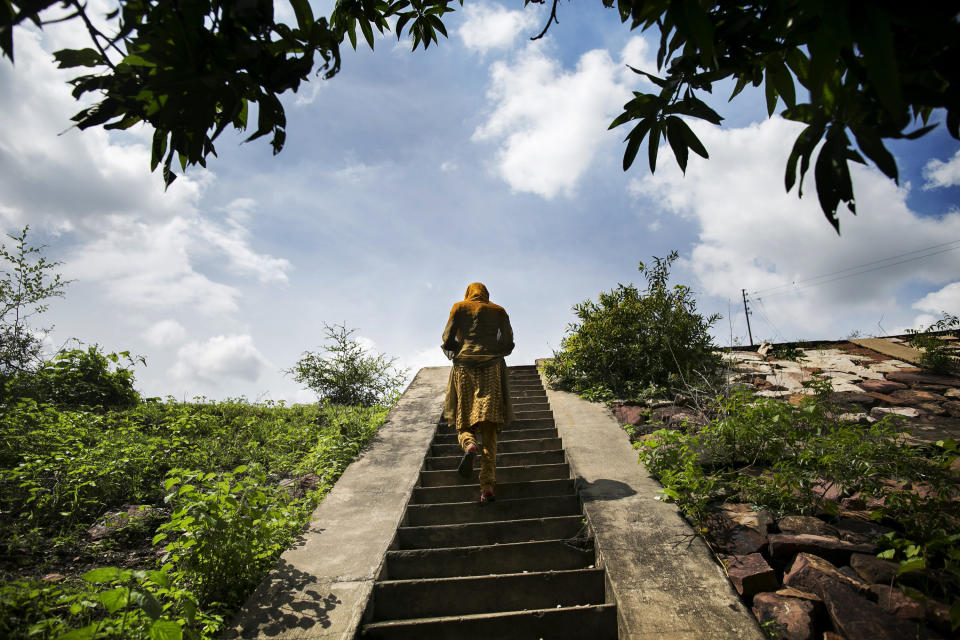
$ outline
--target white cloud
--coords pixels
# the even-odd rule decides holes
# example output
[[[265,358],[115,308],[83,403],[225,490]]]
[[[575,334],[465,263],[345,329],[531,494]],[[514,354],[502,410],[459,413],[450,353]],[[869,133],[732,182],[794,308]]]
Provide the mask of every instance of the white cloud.
[[[897,297],[906,284],[941,285],[956,278],[956,254],[949,252],[829,282],[831,278],[850,274],[849,268],[942,243],[943,239],[960,237],[960,213],[948,213],[938,218],[917,216],[906,206],[907,189],[900,188],[874,169],[852,166],[858,213],[854,217],[841,210],[842,236],[838,236],[820,213],[811,170],[805,179],[805,198],[783,192],[784,161],[801,126],[776,117],[754,126],[729,130],[700,123],[691,124],[711,154],[709,161],[692,155],[684,178],[666,148],[661,150],[662,162],[656,174],[633,180],[632,189],[637,196],[697,224],[700,234],[685,265],[696,277],[704,293],[737,301],[742,289],[756,291],[754,309],[761,320],[766,316],[783,337],[825,337],[850,329],[833,326],[837,317],[858,318],[872,327],[876,318],[886,315],[886,326],[908,321]],[[834,276],[809,280],[828,273]]]
[[[166,319],[155,323],[148,328],[144,333],[145,339],[152,345],[159,347],[168,347],[182,342],[186,336],[186,330],[180,323],[172,319]]]
[[[581,57],[573,71],[564,70],[559,62],[544,53],[543,46],[539,42],[528,45],[512,64],[498,62],[491,66],[492,84],[487,95],[495,106],[489,117],[473,134],[474,141],[495,141],[503,145],[497,155],[496,168],[501,177],[516,191],[529,192],[551,199],[559,194],[572,195],[579,179],[589,166],[604,140],[613,140],[604,134],[617,109],[626,101],[630,92],[618,81],[620,69],[605,50],[591,50]]]
[[[193,211],[209,177],[207,172],[199,170],[180,177],[165,193],[159,172],[149,173],[150,152],[143,140],[144,131],[138,129],[110,134],[97,127],[82,132],[70,128],[70,117],[83,106],[72,98],[67,81],[76,70],[57,70],[42,43],[41,36],[31,29],[17,29],[15,34],[16,66],[4,61],[0,66],[0,108],[5,120],[17,125],[5,127],[0,140],[0,217],[8,230],[30,222],[35,228],[53,232],[100,224],[104,217],[131,212],[151,218],[167,218]]]
[[[448,161],[441,162],[440,169],[442,172],[447,173],[455,171],[459,168],[455,161]]]
[[[288,260],[257,253],[249,246],[250,232],[241,222],[242,218],[230,216],[224,225],[218,225],[208,220],[198,219],[194,222],[198,238],[207,241],[209,249],[214,249],[227,258],[227,268],[237,274],[254,276],[261,282],[287,282],[287,271],[293,267]]]
[[[170,370],[171,375],[180,380],[218,385],[231,379],[238,379],[254,383],[262,374],[263,370],[272,366],[257,349],[251,336],[243,333],[243,335],[219,335],[202,342],[191,342],[181,347],[177,353],[177,360]]]
[[[376,177],[378,167],[360,162],[353,162],[334,172],[334,177],[341,181],[353,184],[357,184],[369,181]]]
[[[95,240],[82,246],[66,266],[66,271],[79,279],[104,281],[109,296],[120,305],[157,309],[189,306],[208,314],[236,311],[240,292],[235,287],[216,282],[195,270],[190,257],[190,248],[196,232],[196,223],[188,219],[177,217],[165,222],[148,223],[116,217],[110,220],[111,226]]]
[[[957,151],[951,159],[946,162],[936,159],[932,159],[923,167],[923,175],[926,181],[923,186],[923,189],[931,189],[941,187],[957,186],[960,185],[960,151]]]
[[[913,304],[913,308],[930,313],[917,317],[914,322],[915,326],[927,326],[940,319],[944,311],[953,315],[960,315],[960,281],[949,284],[938,290],[928,294]]]
[[[634,36],[628,42],[621,51],[621,59],[624,65],[628,65],[637,69],[656,75],[657,71],[655,58],[651,56],[652,50],[650,44],[644,37]],[[652,85],[645,76],[641,76],[628,69],[624,69],[625,81],[634,84],[638,83]]]
[[[169,220],[157,222],[146,222],[126,217],[114,216],[105,221],[109,226],[95,239],[81,246],[68,261],[66,271],[76,278],[104,282],[108,294],[117,304],[150,309],[162,309],[188,306],[203,313],[214,314],[236,311],[240,291],[236,287],[216,281],[196,268],[196,259],[201,256],[210,256],[222,262],[225,269],[240,276],[252,275],[262,282],[287,282],[286,271],[292,267],[287,260],[256,253],[249,245],[249,231],[232,217],[223,226],[202,218],[175,217]]]
[[[483,54],[492,49],[509,48],[520,34],[533,28],[538,22],[538,16],[531,10],[509,10],[494,1],[483,4],[469,4],[463,8],[465,20],[457,32],[466,48]]]

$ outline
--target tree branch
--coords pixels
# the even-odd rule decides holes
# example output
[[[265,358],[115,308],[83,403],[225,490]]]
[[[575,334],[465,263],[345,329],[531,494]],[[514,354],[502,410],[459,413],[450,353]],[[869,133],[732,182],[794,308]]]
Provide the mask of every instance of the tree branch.
[[[534,41],[543,38],[547,32],[552,22],[553,23],[559,24],[556,16],[557,6],[559,0],[553,0],[552,5],[551,12],[549,17],[542,31],[536,36],[530,38],[531,41]]]

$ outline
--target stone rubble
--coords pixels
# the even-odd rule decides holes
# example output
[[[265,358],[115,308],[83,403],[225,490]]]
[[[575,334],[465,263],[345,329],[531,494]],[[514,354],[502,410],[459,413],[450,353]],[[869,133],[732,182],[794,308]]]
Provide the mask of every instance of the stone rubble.
[[[840,516],[827,521],[819,517],[788,515],[775,522],[770,513],[746,504],[717,504],[705,520],[705,532],[734,588],[772,636],[794,640],[872,640],[955,637],[951,631],[948,605],[928,599],[925,603],[908,597],[896,584],[898,563],[878,558],[875,540],[893,529],[869,520],[869,510],[883,504],[869,496],[842,496],[829,485],[816,489],[840,509]],[[817,379],[830,381],[844,420],[867,425],[892,415],[902,417],[906,442],[921,445],[949,437],[960,439],[960,378],[928,373],[911,364],[848,343],[827,348],[802,350],[802,362],[775,359],[770,348],[766,357],[748,350],[725,353],[728,385],[750,388],[757,396],[778,398],[796,404],[816,392],[811,383]],[[682,429],[705,420],[688,409],[658,404],[657,408],[613,403],[613,412],[622,424],[632,425],[635,434],[650,433],[665,426]],[[922,494],[925,487],[898,487]]]

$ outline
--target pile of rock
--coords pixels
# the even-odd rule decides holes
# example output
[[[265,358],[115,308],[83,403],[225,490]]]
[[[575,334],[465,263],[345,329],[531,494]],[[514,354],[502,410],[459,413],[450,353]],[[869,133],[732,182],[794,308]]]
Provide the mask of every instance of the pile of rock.
[[[897,563],[877,558],[873,540],[891,530],[881,525],[851,517],[841,518],[834,524],[809,516],[787,516],[776,522],[768,511],[757,511],[749,504],[726,504],[717,507],[707,520],[707,533],[732,584],[763,625],[781,638],[792,640],[829,639],[872,640],[951,637],[948,605],[928,599],[922,602],[907,597],[896,584]]]

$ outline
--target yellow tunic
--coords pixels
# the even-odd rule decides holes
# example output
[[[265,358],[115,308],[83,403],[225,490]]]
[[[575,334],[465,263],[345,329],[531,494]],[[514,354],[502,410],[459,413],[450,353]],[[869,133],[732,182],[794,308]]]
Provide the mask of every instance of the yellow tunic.
[[[514,419],[504,356],[509,355],[514,347],[513,334],[508,315],[503,308],[490,302],[486,286],[474,282],[468,287],[464,301],[454,304],[444,331],[442,348],[453,360],[444,409],[444,415],[449,423],[455,425],[458,430],[469,429],[480,422],[489,422],[497,425],[498,429]]]

